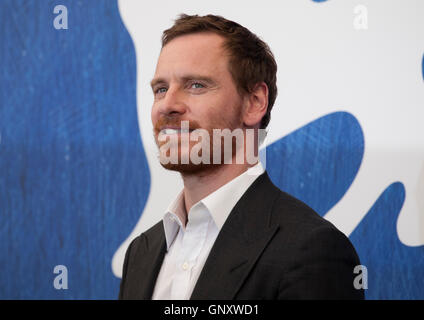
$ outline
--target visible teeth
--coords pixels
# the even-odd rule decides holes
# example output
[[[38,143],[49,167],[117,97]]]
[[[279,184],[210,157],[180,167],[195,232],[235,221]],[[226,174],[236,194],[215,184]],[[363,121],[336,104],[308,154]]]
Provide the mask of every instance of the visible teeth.
[[[173,129],[164,129],[163,132],[164,130],[164,134],[174,134],[179,132],[179,130]]]
[[[169,135],[179,133],[187,133],[190,131],[187,129],[165,129],[164,128],[163,133]]]

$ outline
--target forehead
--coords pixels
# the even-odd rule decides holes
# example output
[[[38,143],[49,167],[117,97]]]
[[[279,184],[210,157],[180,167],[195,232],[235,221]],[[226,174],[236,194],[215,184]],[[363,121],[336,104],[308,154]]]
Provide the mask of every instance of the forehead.
[[[157,63],[156,72],[156,76],[168,76],[181,73],[190,72],[210,73],[219,74],[227,71],[228,61],[229,57],[224,48],[224,43],[225,39],[223,37],[213,33],[197,33],[180,36],[172,40],[163,47]]]

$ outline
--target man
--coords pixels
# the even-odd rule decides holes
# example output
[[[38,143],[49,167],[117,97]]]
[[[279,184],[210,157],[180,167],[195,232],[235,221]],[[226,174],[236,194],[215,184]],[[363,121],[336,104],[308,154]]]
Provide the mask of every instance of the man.
[[[119,299],[363,299],[363,291],[354,289],[354,267],[360,263],[355,251],[348,239],[330,223],[322,218],[306,205],[275,187],[259,162],[248,161],[252,148],[257,155],[259,134],[269,123],[271,110],[276,97],[276,63],[268,46],[250,31],[236,23],[217,16],[193,16],[183,15],[163,34],[162,48],[152,83],[153,95],[152,120],[161,163],[166,169],[180,171],[185,187],[165,213],[163,220],[133,240],[126,253]],[[242,133],[242,143],[225,142],[225,134],[218,139],[213,139],[216,130]],[[252,129],[256,138],[252,141],[247,138]]]

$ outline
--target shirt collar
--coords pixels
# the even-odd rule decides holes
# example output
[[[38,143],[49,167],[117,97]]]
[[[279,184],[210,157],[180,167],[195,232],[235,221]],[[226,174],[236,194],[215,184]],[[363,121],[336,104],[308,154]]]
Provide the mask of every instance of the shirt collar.
[[[182,229],[183,225],[179,217],[185,214],[183,189],[178,195],[174,201],[169,205],[163,218],[163,222],[167,247],[167,251],[169,248],[174,241],[180,227],[181,227]]]
[[[260,162],[258,164],[252,167],[203,199],[201,200],[209,211],[215,223],[219,230],[221,229],[230,213],[242,196],[258,176],[262,174],[264,170]]]
[[[209,213],[218,229],[219,231],[224,224],[230,213],[242,196],[254,181],[265,171],[260,162],[256,165],[250,168],[197,203],[191,208],[191,211],[202,209]],[[185,216],[184,195],[183,189],[169,206],[163,219],[164,228],[167,245],[167,250],[172,244],[180,228],[183,228],[183,224],[179,217]]]

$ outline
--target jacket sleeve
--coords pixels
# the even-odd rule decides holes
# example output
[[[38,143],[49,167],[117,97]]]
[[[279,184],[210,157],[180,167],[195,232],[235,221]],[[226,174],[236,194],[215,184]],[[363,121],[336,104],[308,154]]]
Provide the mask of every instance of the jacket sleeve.
[[[123,297],[125,289],[125,284],[128,266],[128,261],[130,256],[130,252],[133,244],[135,242],[135,238],[130,244],[127,249],[125,256],[122,273],[122,278],[120,283],[120,287],[118,299],[122,301]]]
[[[364,299],[364,293],[362,289],[355,289],[354,284],[354,279],[356,275],[354,271],[355,266],[361,264],[354,248],[347,237],[337,229],[331,226],[321,226],[314,230],[299,243],[298,252],[298,258],[292,260],[295,261],[286,273],[282,276],[279,287],[278,299]]]

